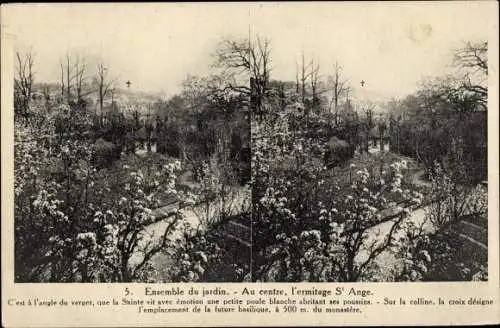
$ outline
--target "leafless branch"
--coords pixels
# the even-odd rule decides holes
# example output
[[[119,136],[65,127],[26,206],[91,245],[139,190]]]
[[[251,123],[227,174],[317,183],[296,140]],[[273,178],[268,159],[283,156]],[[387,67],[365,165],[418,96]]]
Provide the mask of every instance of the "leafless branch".
[[[488,42],[484,41],[480,41],[476,42],[466,42],[464,47],[456,51],[454,55],[454,61],[458,66],[466,68],[477,68],[484,72],[487,76],[488,72]]]

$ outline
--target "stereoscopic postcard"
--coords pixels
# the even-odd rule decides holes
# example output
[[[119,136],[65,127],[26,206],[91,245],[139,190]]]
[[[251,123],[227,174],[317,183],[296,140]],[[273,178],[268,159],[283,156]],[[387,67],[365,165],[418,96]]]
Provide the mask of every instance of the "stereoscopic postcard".
[[[239,326],[495,324],[500,322],[498,163],[498,6],[494,1],[438,2],[305,2],[52,4],[9,4],[1,6],[2,324],[6,327]]]

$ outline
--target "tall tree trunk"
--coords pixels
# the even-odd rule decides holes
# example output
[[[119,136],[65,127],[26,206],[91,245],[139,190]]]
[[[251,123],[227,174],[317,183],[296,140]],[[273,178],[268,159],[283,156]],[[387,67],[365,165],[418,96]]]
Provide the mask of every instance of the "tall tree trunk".
[[[103,123],[103,87],[101,82],[101,85],[99,87],[99,100],[100,120],[99,118],[101,127]]]
[[[70,81],[70,59],[68,55],[67,58],[67,92],[67,101],[69,105],[70,99],[70,94],[71,90]]]

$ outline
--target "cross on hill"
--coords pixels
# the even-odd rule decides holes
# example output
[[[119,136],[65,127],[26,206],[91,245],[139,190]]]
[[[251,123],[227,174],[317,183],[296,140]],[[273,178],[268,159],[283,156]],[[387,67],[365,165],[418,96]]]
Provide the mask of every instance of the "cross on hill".
[[[127,81],[126,84],[129,89],[131,84],[133,84],[129,81]]]
[[[360,83],[363,88],[364,86],[366,82],[365,82],[363,79]]]

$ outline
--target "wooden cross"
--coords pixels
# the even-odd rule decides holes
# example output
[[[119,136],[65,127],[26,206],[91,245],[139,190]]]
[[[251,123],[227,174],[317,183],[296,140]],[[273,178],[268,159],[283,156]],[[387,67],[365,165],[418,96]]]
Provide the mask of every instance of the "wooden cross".
[[[365,82],[363,79],[360,83],[363,88],[364,86],[366,82]]]
[[[127,81],[126,84],[129,89],[131,84],[133,84],[129,81]]]

